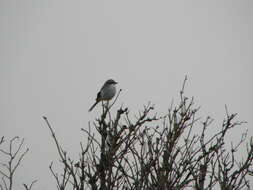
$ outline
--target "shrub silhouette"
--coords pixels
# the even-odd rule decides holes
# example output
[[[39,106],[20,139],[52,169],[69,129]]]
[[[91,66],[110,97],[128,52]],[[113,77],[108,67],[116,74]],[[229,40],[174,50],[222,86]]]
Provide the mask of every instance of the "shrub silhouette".
[[[212,120],[209,116],[205,118],[198,118],[199,107],[194,104],[194,99],[186,97],[184,91],[186,80],[185,78],[180,95],[180,102],[176,105],[171,104],[167,114],[163,115],[158,115],[155,111],[154,106],[149,103],[134,117],[130,115],[130,111],[126,108],[121,106],[115,113],[110,110],[120,94],[120,91],[111,106],[102,104],[102,113],[93,123],[88,125],[87,129],[81,129],[87,139],[85,143],[80,143],[80,156],[79,160],[74,160],[69,157],[67,152],[59,142],[53,129],[47,117],[43,117],[55,143],[63,171],[57,172],[53,169],[53,163],[50,164],[49,168],[57,183],[57,189],[62,190],[70,189],[77,190],[91,189],[94,190],[110,190],[114,189],[131,190],[181,190],[185,189],[206,190],[218,189],[225,190],[233,190],[246,189],[250,190],[249,179],[253,174],[252,164],[253,162],[253,141],[252,136],[245,147],[245,142],[247,139],[247,131],[241,135],[239,142],[228,142],[224,139],[230,131],[246,122],[241,122],[235,121],[237,114],[230,114],[226,108],[226,114],[219,131],[210,135],[209,128],[213,126]],[[24,139],[17,143],[18,136],[10,140],[8,145],[9,149],[3,149],[2,146],[5,142],[3,137],[0,141],[0,154],[7,156],[8,160],[1,160],[0,173],[2,184],[0,184],[0,190],[12,190],[13,178],[15,172],[17,168],[21,163],[28,150],[22,150]],[[246,148],[247,153],[241,161],[237,160],[238,151],[242,146]],[[29,185],[23,184],[26,190],[31,190],[36,180]]]
[[[212,120],[209,116],[204,119],[198,118],[199,107],[195,106],[193,98],[187,98],[184,93],[185,80],[180,95],[180,100],[177,106],[171,105],[167,114],[160,116],[154,111],[154,107],[150,103],[143,108],[134,118],[130,116],[130,112],[128,108],[120,107],[116,113],[112,113],[109,107],[102,105],[102,113],[100,117],[96,119],[92,127],[89,123],[88,129],[81,129],[85,134],[87,141],[85,147],[81,142],[81,151],[79,161],[75,161],[68,157],[67,151],[62,148],[57,139],[54,131],[47,118],[44,118],[55,142],[56,146],[62,165],[63,172],[59,175],[54,171],[51,164],[50,169],[57,182],[58,189],[63,190],[70,186],[76,190],[92,189],[95,190],[101,189],[108,190],[112,189],[137,190],[168,190],[191,189],[201,190],[206,189],[236,190],[239,189],[250,189],[249,185],[248,174],[252,174],[253,146],[252,137],[247,147],[247,153],[243,161],[236,161],[236,154],[242,144],[246,139],[246,133],[242,133],[241,140],[236,144],[232,144],[226,147],[225,137],[230,130],[243,124],[244,122],[235,121],[237,114],[229,114],[226,107],[226,115],[219,131],[214,134],[208,134],[208,129],[212,124]]]

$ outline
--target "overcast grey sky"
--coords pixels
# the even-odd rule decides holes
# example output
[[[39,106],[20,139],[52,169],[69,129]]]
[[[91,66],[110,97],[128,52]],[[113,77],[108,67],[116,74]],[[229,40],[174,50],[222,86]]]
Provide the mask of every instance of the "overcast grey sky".
[[[48,130],[41,117],[45,115],[49,118],[61,142],[71,155],[77,156],[79,149],[79,142],[84,138],[79,128],[87,127],[88,121],[92,121],[100,111],[97,107],[92,113],[88,113],[88,109],[92,104],[97,92],[106,79],[113,78],[119,82],[118,88],[122,88],[123,92],[116,107],[123,103],[135,112],[149,101],[155,102],[158,112],[165,113],[172,99],[176,99],[185,75],[188,75],[187,94],[196,98],[196,102],[202,107],[200,116],[209,115],[215,119],[214,127],[218,127],[221,122],[225,112],[224,105],[227,104],[230,111],[239,113],[239,119],[248,121],[247,125],[237,129],[236,133],[232,134],[232,139],[236,139],[244,130],[249,129],[249,135],[253,134],[252,124],[253,106],[252,100],[253,94],[252,80],[253,48],[253,1],[248,0],[234,1],[223,1],[219,0],[209,1],[132,1],[100,1],[26,0],[20,1],[0,0],[0,85],[1,89],[0,98],[0,134],[8,138],[18,135],[26,138],[26,145],[30,147],[30,151],[22,165],[17,172],[15,189],[20,189],[23,182],[30,183],[34,178],[39,180],[35,189],[48,190],[55,187],[55,182],[49,171],[48,166],[52,160],[57,161],[57,154]]]

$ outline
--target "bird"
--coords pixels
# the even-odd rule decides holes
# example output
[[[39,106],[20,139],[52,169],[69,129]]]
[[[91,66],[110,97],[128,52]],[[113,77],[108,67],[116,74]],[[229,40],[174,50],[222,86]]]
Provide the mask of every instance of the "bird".
[[[100,90],[97,94],[96,101],[91,107],[89,110],[89,112],[92,111],[95,106],[101,101],[108,101],[110,100],[115,96],[116,92],[116,84],[118,84],[117,82],[112,79],[110,79],[106,81]]]

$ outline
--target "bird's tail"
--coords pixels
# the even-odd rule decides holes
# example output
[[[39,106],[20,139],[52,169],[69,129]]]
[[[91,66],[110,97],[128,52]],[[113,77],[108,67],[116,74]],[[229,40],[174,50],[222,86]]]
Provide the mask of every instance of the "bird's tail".
[[[91,112],[95,106],[100,102],[98,101],[96,101],[91,107],[89,110],[89,112]]]

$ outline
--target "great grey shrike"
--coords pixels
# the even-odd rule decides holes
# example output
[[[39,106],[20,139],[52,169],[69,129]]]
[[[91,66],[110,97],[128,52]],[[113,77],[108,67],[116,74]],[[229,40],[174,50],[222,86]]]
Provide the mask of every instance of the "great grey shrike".
[[[116,92],[116,86],[117,82],[116,82],[112,79],[110,79],[106,81],[100,90],[97,94],[96,102],[93,104],[89,110],[89,111],[93,111],[91,110],[101,101],[108,101],[110,100],[115,96]]]

